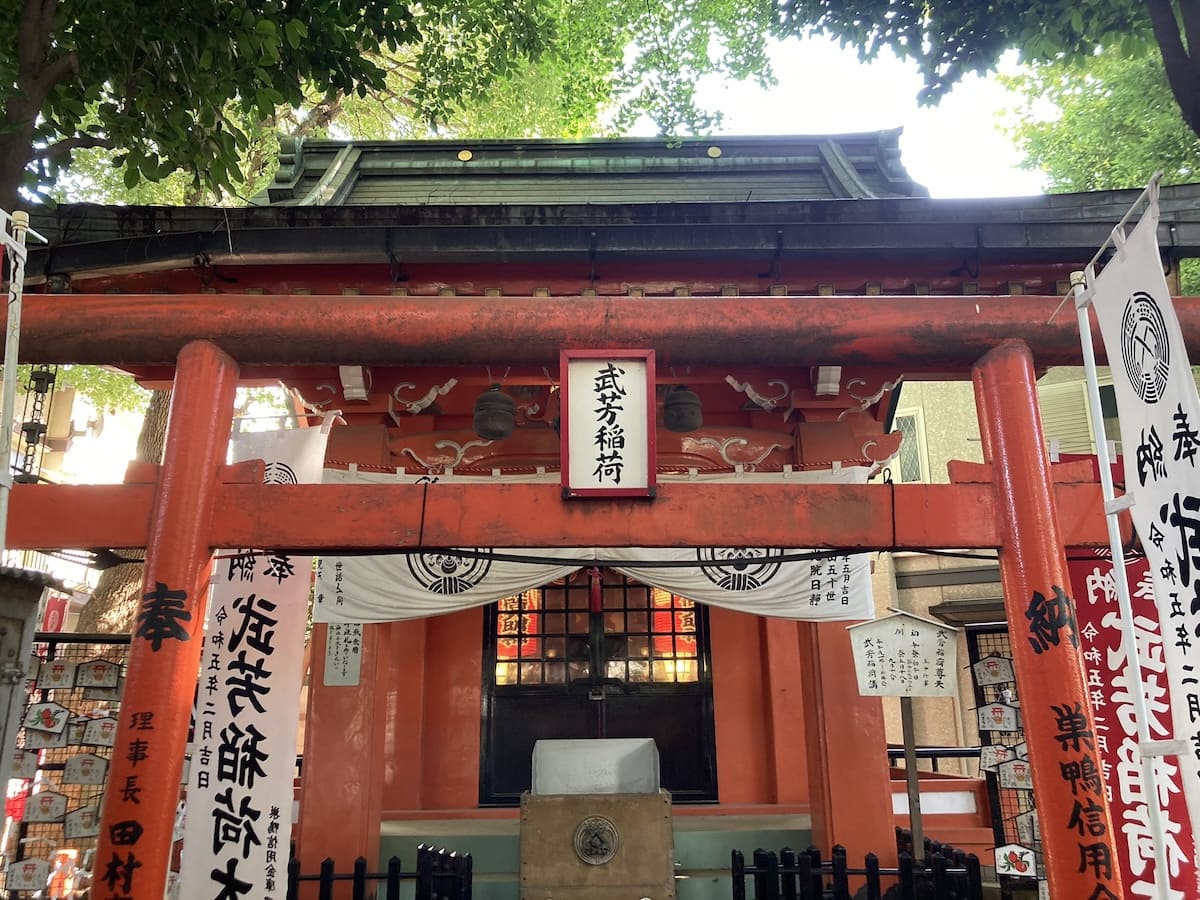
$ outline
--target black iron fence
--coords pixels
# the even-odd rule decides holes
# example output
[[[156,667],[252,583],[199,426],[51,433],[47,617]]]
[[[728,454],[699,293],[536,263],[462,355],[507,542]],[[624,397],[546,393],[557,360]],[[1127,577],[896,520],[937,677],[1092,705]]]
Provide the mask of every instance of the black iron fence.
[[[417,849],[416,871],[405,872],[398,856],[389,858],[385,872],[371,873],[367,871],[367,861],[362,857],[356,858],[351,873],[336,873],[334,860],[328,858],[322,861],[319,874],[300,874],[299,859],[290,859],[288,866],[287,900],[298,900],[301,883],[316,883],[318,900],[333,900],[335,883],[351,882],[351,900],[367,900],[378,895],[380,886],[385,900],[400,900],[402,881],[414,882],[414,900],[471,900],[472,886],[472,860],[470,854],[462,854],[422,844]]]
[[[979,861],[975,856],[938,845],[941,851],[927,856],[923,865],[917,864],[909,853],[900,852],[898,868],[884,868],[874,853],[867,854],[863,868],[850,868],[844,846],[834,846],[830,860],[823,860],[819,851],[813,848],[801,853],[785,848],[779,854],[761,849],[754,851],[753,865],[747,866],[743,854],[737,850],[732,851],[732,900],[747,900],[746,878],[751,877],[755,900],[889,900],[982,900],[982,879]]]
[[[935,746],[931,747],[915,747],[916,760],[930,760],[932,772],[940,772],[939,764],[941,760],[950,759],[979,759],[981,755],[981,747],[965,747]],[[894,766],[905,759],[905,749],[901,747],[889,746],[887,750],[889,765]]]

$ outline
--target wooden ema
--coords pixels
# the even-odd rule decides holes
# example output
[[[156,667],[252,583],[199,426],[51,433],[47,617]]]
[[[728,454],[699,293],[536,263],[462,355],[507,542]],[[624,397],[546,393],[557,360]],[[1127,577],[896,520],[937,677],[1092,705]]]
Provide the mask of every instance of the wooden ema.
[[[142,482],[108,487],[16,485],[12,505],[12,547],[149,547],[145,594],[193,589],[212,546],[268,546],[297,550],[463,546],[728,545],[731,534],[746,545],[898,549],[996,547],[1003,553],[1008,601],[1017,604],[1066,581],[1062,545],[1102,546],[1107,540],[1098,485],[1055,483],[1038,447],[1042,446],[1028,357],[1006,350],[981,362],[976,374],[991,465],[971,484],[894,486],[672,485],[653,500],[564,503],[553,485],[263,486],[247,469],[220,469],[238,367],[214,344],[191,342],[203,333],[237,357],[244,377],[262,363],[313,365],[335,352],[379,364],[493,359],[500,345],[530,357],[566,345],[667,347],[683,361],[708,355],[714,363],[787,361],[812,366],[840,356],[858,363],[922,360],[959,372],[1011,334],[1030,337],[1041,363],[1075,361],[1073,326],[1045,326],[1056,298],[985,298],[893,301],[802,298],[697,302],[665,323],[654,301],[585,298],[538,302],[539,312],[508,300],[415,302],[405,298],[237,298],[236,302],[200,295],[146,298],[82,296],[33,303],[25,348],[28,359],[149,365],[175,363],[171,435],[161,471],[141,471]],[[161,897],[199,648],[203,604],[189,594],[182,606],[188,639],[135,637],[124,709],[154,716],[151,746],[131,752],[147,719],[123,714],[96,866],[116,864],[117,886],[99,896]],[[846,747],[869,745],[880,716],[865,724],[842,712],[836,678],[853,682],[844,658],[803,683],[813,783],[853,782],[860,791],[812,793],[814,838],[823,844],[890,830],[890,795],[878,732],[879,765],[833,770]],[[1068,822],[1074,783],[1056,777],[1059,737],[1051,733],[1050,708],[1087,710],[1079,657],[1063,646],[1017,665],[1022,695],[1041,718],[1027,722],[1034,766],[1050,767],[1039,787],[1039,804],[1053,813],[1043,829],[1052,884],[1067,884],[1063,896],[1092,896],[1097,886],[1121,896],[1120,884],[1103,878]],[[1185,333],[1200,333],[1200,306],[1179,304]],[[333,830],[347,825],[342,807],[319,811]],[[362,853],[378,826],[362,823]],[[1010,609],[1010,622],[1024,622],[1024,606]],[[1039,684],[1057,686],[1054,697],[1038,695]],[[803,639],[817,643],[818,627],[808,627]],[[1056,502],[1070,528],[1057,526]],[[120,890],[127,871],[133,889]]]

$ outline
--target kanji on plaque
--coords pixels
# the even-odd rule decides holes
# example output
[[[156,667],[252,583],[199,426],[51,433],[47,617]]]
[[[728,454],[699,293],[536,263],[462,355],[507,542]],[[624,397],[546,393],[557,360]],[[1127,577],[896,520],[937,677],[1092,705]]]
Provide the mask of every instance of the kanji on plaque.
[[[563,493],[568,497],[653,496],[656,482],[655,447],[654,350],[571,350],[560,353],[562,406],[561,431]]]
[[[976,683],[981,686],[988,686],[1015,682],[1015,676],[1011,658],[994,655],[990,655],[982,658],[972,665],[973,674]]]
[[[1002,744],[996,744],[980,747],[980,771],[996,773],[1000,764],[1016,758],[1015,749]]]
[[[118,684],[120,673],[120,667],[116,662],[100,659],[92,659],[78,665],[76,676],[76,686],[82,688],[94,687],[99,688],[115,688]]]
[[[36,686],[40,689],[69,689],[74,688],[76,668],[76,663],[59,660],[47,660],[42,662],[37,671]]]
[[[999,764],[998,769],[999,782],[1001,787],[1019,790],[1033,790],[1031,766],[1027,760],[1013,759]]]
[[[24,819],[25,823],[41,823],[62,822],[67,811],[68,797],[61,793],[50,791],[43,791],[31,796],[26,804]]]
[[[98,785],[104,784],[107,776],[108,760],[90,752],[73,756],[67,759],[63,769],[63,784]]]
[[[117,721],[111,717],[101,717],[88,721],[83,732],[82,743],[95,746],[112,747],[115,741],[117,730]]]
[[[977,726],[980,731],[1017,732],[1021,729],[1018,707],[1000,702],[994,702],[977,708]]]
[[[957,629],[907,612],[897,612],[891,616],[848,626],[860,693],[865,696],[954,696],[956,692]]]
[[[99,813],[96,806],[85,806],[67,813],[64,820],[64,836],[68,839],[77,839],[97,836],[99,831]]]
[[[40,891],[45,889],[50,869],[50,861],[43,859],[23,859],[8,864],[5,869],[5,889],[11,891]]]
[[[361,674],[363,625],[355,623],[331,623],[327,627],[325,662],[323,682],[326,686],[353,686],[359,684]]]

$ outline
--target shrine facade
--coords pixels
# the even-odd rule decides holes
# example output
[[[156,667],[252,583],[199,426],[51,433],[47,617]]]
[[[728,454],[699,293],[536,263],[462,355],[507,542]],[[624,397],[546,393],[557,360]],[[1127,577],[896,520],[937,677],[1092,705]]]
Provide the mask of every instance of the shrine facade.
[[[386,856],[421,841],[451,844],[486,860],[488,896],[516,896],[517,800],[529,788],[532,745],[538,738],[654,738],[676,821],[681,896],[707,896],[731,846],[845,844],[853,855],[894,852],[892,786],[880,699],[859,696],[845,623],[710,604],[619,570],[607,548],[802,548],[832,556],[874,551],[987,548],[1024,556],[1005,593],[1027,594],[1027,578],[1054,578],[1054,549],[1107,544],[1100,491],[1081,467],[1049,467],[1034,399],[1037,373],[1080,358],[1073,315],[1055,316],[1070,281],[1129,206],[1131,192],[988,200],[930,200],[900,166],[897,131],[857,135],[686,140],[363,143],[313,140],[286,146],[279,174],[255,206],[223,209],[62,206],[33,223],[51,242],[31,254],[21,355],[28,361],[116,365],[150,388],[175,388],[167,456],[161,468],[135,467],[123,486],[18,485],[14,491],[11,547],[150,548],[146,582],[196,584],[212,549],[271,546],[332,557],[403,552],[441,559],[451,547],[520,551],[603,548],[573,571],[511,597],[435,616],[362,619],[358,684],[327,685],[325,647],[332,625],[314,626],[296,848],[310,871],[322,857]],[[651,351],[655,490],[640,498],[569,498],[562,493],[562,351]],[[223,463],[234,385],[281,384],[294,393],[297,421],[337,409],[325,459],[335,484],[274,486]],[[985,462],[955,469],[951,484],[896,484],[879,477],[902,446],[893,415],[906,382],[974,380]],[[130,689],[174,723],[162,739],[182,753],[197,658],[139,650],[134,641]],[[1162,189],[1166,263],[1200,252],[1199,187]],[[511,400],[508,434],[480,437],[479,405],[500,392]],[[987,823],[984,810],[942,823],[960,837]],[[145,851],[145,878],[164,872],[169,853],[156,844]],[[685,398],[692,427],[674,427],[663,411]],[[1200,308],[1180,303],[1185,332],[1200,326]],[[178,784],[177,759],[154,777]]]

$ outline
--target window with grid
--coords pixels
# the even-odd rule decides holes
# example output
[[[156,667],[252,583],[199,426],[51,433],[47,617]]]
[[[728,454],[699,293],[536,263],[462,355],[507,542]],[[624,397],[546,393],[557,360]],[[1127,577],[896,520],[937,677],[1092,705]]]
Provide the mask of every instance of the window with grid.
[[[637,683],[658,684],[696,683],[701,679],[701,659],[697,638],[697,611],[692,600],[623,579],[621,583],[608,583],[603,588],[603,611],[592,618],[587,584],[558,584],[525,592],[498,602],[495,623],[496,655],[495,685],[556,685],[594,677]],[[602,656],[592,653],[591,642],[598,631],[602,636]]]
[[[897,481],[906,483],[928,481],[923,423],[919,410],[897,413],[894,419],[894,428],[903,435],[893,471],[893,476]]]

